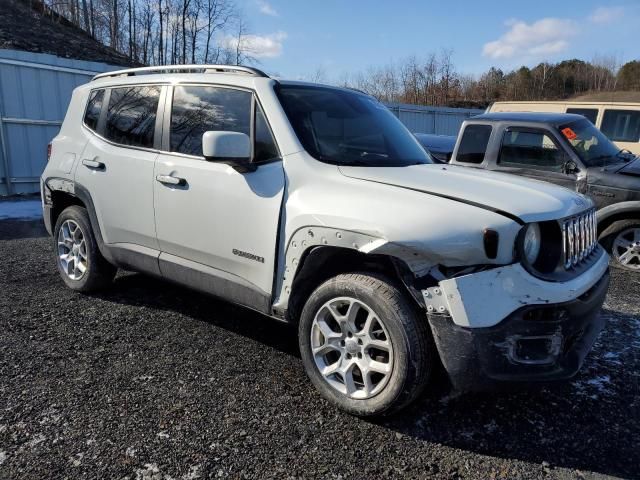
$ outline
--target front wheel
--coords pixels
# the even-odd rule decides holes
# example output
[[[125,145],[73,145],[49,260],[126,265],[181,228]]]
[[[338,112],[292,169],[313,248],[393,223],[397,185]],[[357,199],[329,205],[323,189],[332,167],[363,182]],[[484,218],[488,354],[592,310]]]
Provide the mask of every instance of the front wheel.
[[[613,223],[602,233],[601,240],[602,244],[611,255],[614,266],[631,271],[640,272],[640,219],[630,219],[617,221]]]
[[[421,315],[411,299],[389,279],[375,274],[341,274],[327,281],[315,290],[306,303],[301,315],[299,327],[299,345],[305,370],[316,387],[327,400],[351,414],[367,416],[393,413],[408,404],[420,394],[431,376],[435,349],[429,335],[426,315]]]

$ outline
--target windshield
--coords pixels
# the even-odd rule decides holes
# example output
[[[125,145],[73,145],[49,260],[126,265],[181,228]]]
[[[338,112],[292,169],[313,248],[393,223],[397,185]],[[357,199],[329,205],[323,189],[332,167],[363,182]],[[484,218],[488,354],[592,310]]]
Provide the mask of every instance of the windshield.
[[[623,152],[589,121],[585,119],[576,121],[559,127],[561,132],[568,141],[584,163],[589,167],[600,166],[623,161],[630,159],[629,155]]]
[[[341,165],[364,166],[403,166],[419,164],[433,163],[428,154],[406,128],[387,108],[372,97],[357,92],[327,87],[288,85],[280,85],[276,91],[287,116],[298,138],[307,152],[320,161]]]

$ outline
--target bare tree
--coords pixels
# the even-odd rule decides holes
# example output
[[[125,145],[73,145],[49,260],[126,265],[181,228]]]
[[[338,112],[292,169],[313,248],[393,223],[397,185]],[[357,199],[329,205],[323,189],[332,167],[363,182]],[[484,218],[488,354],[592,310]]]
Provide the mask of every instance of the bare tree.
[[[326,83],[327,81],[327,77],[326,70],[323,65],[319,65],[312,73],[309,77],[309,81],[316,83]]]
[[[237,15],[234,5],[227,0],[206,0],[206,35],[204,59],[204,63],[209,63],[212,50],[211,43],[214,36],[220,31],[225,29]],[[215,50],[215,55],[212,59],[216,64],[219,60],[221,48],[218,46]]]
[[[119,28],[119,9],[118,0],[111,0],[111,10],[110,25],[111,29],[110,36],[110,45],[113,49],[118,50],[119,48],[118,38]]]
[[[164,25],[163,18],[164,20],[163,0],[158,0],[159,27],[159,31],[158,36],[159,34],[158,51],[158,58],[157,63],[161,65],[165,63],[164,48],[163,36],[164,30]]]
[[[89,34],[93,36],[91,25],[91,20],[88,7],[87,0],[82,0],[83,20],[84,24],[84,28]]]
[[[180,60],[185,65],[187,56],[187,29],[186,31],[187,15],[192,0],[182,0],[181,18],[182,34],[182,56]]]

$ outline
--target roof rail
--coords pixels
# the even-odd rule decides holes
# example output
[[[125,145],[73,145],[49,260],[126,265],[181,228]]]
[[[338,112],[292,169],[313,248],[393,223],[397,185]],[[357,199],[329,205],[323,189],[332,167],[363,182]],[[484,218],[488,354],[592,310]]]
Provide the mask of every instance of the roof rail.
[[[194,65],[171,65],[133,68],[106,72],[93,76],[92,81],[102,78],[122,76],[133,76],[142,74],[167,73],[175,73],[179,72],[188,73],[238,73],[269,78],[267,74],[255,68],[251,67],[228,65],[208,65],[210,64]]]

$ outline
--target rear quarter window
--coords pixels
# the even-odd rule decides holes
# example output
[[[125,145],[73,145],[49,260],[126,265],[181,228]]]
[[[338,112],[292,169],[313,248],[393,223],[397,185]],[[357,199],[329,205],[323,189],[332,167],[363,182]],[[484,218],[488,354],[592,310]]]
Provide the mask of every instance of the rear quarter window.
[[[458,151],[456,157],[457,161],[466,163],[481,164],[484,160],[486,151],[492,130],[491,125],[468,125],[464,130]]]
[[[101,113],[104,96],[104,89],[99,90],[94,90],[90,92],[89,98],[86,109],[84,119],[84,124],[93,131],[97,131],[99,119]]]

